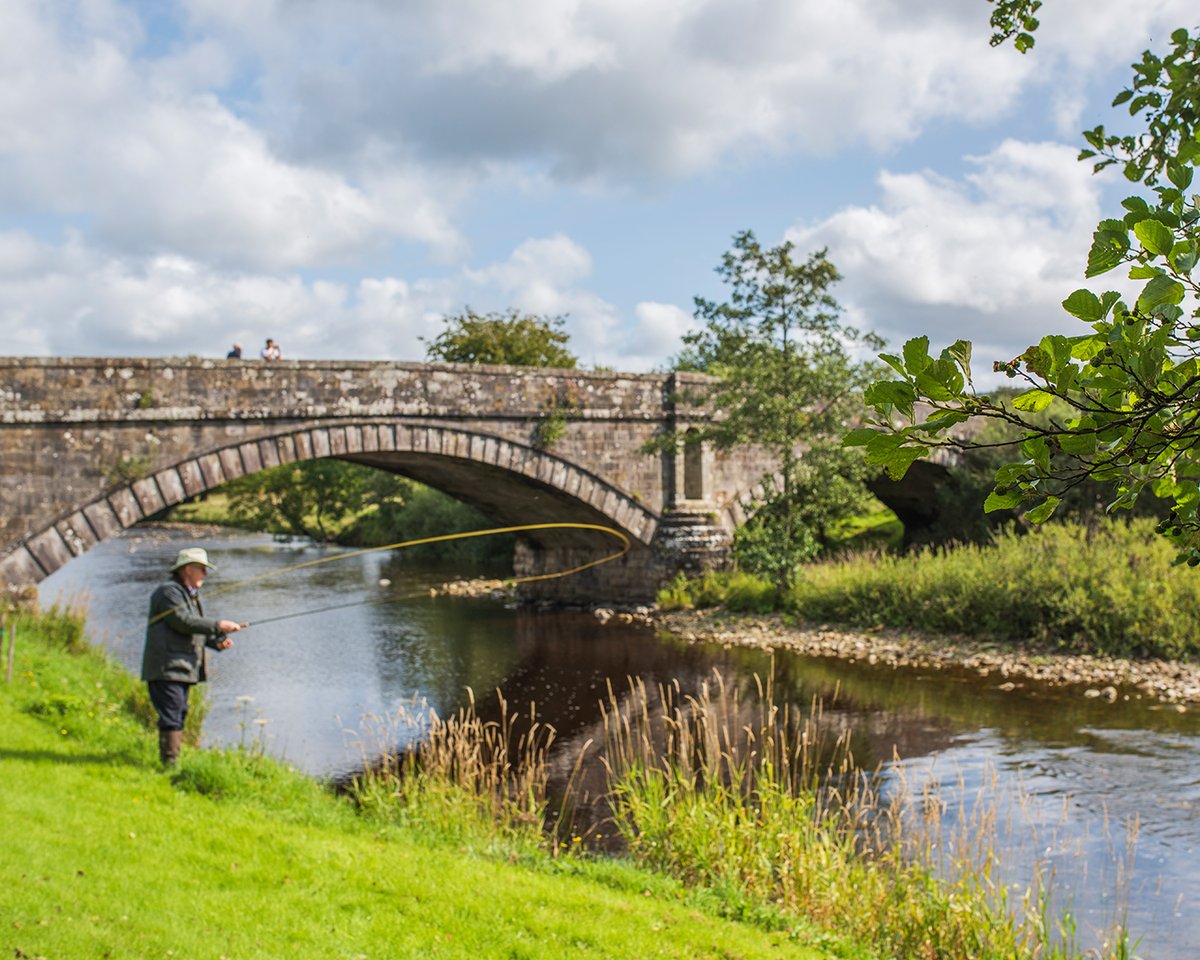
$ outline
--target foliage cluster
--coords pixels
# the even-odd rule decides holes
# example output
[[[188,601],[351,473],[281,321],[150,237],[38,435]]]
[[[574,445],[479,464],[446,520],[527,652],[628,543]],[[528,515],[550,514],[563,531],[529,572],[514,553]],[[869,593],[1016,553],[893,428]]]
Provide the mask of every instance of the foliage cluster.
[[[575,369],[579,359],[565,347],[570,337],[563,329],[565,318],[561,316],[549,318],[521,313],[514,308],[502,313],[477,314],[468,307],[462,313],[445,317],[443,330],[426,347],[426,359],[461,363],[510,365]]]
[[[297,536],[355,546],[371,547],[446,534],[482,529],[493,524],[475,509],[439,491],[403,477],[352,462],[330,459],[280,466],[232,481],[223,487],[224,504],[203,509],[188,503],[171,515],[243,527],[283,536]],[[506,535],[413,547],[405,555],[408,559],[424,562],[477,565],[504,562],[512,557],[513,537]]]
[[[899,353],[881,356],[896,376],[871,385],[864,397],[874,411],[873,425],[853,430],[844,440],[848,446],[865,448],[867,460],[899,478],[915,460],[946,444],[976,450],[981,444],[957,429],[974,417],[1010,425],[1016,436],[1003,444],[1009,455],[994,473],[994,487],[984,507],[991,512],[1025,507],[1028,522],[1041,523],[1062,506],[1067,493],[1095,481],[1107,487],[1107,509],[1128,509],[1149,493],[1171,501],[1171,514],[1158,528],[1177,547],[1177,561],[1200,566],[1200,285],[1194,272],[1200,257],[1200,195],[1189,193],[1200,154],[1200,39],[1181,28],[1171,35],[1171,49],[1163,56],[1147,51],[1133,67],[1133,82],[1114,99],[1145,126],[1139,135],[1113,136],[1100,126],[1084,133],[1088,146],[1079,156],[1100,168],[1116,164],[1144,190],[1123,200],[1123,215],[1100,221],[1083,272],[1088,279],[1122,268],[1137,285],[1135,296],[1080,288],[1063,300],[1064,310],[1091,328],[1076,336],[1048,335],[1013,359],[997,361],[993,367],[1022,386],[1016,397],[996,398],[977,392],[971,377],[971,343],[961,340],[933,355],[927,337],[912,338]],[[1033,16],[1030,2],[998,3],[997,15]],[[1038,419],[1054,405],[1063,412]],[[1030,35],[1037,25],[1035,17],[1025,26]]]
[[[861,411],[861,393],[875,369],[854,359],[855,347],[881,345],[879,339],[845,324],[830,289],[841,277],[823,249],[798,260],[790,241],[766,249],[750,230],[736,234],[716,271],[730,288],[725,303],[697,297],[695,315],[705,326],[684,337],[684,350],[675,361],[675,368],[709,373],[715,379],[704,395],[716,413],[712,420],[694,426],[686,439],[725,448],[752,443],[771,452],[775,468],[761,479],[765,493],[753,519],[740,531],[733,547],[741,565],[785,584],[797,565],[809,559],[829,543],[829,528],[867,503],[863,458],[838,444],[846,422]],[[662,441],[673,448],[682,438],[670,434]]]
[[[338,459],[319,459],[282,465],[232,480],[221,489],[227,495],[229,515],[235,525],[282,535],[306,537],[323,542],[335,541],[355,518],[369,510],[388,516],[403,506],[408,481],[393,474]]]
[[[1171,575],[1173,551],[1168,543],[1154,535],[1154,520],[1142,519],[1129,522],[1107,521],[1098,525],[1052,523],[1025,536],[1011,529],[998,534],[993,545],[963,545],[956,548],[926,549],[901,556],[865,554],[810,564],[779,597],[775,607],[808,622],[829,622],[864,627],[883,626],[971,636],[1014,644],[1035,643],[1044,647],[1109,656],[1193,659],[1200,656],[1200,583]],[[769,583],[739,574],[710,574],[694,582],[677,581],[658,597],[665,609],[715,605],[751,612],[765,610]]]
[[[401,479],[404,489],[403,501],[396,500],[364,511],[344,529],[339,541],[349,545],[370,547],[494,527],[495,523],[472,507],[436,489],[412,481]],[[516,537],[508,534],[414,546],[403,551],[406,560],[434,564],[465,565],[487,565],[511,563]]]

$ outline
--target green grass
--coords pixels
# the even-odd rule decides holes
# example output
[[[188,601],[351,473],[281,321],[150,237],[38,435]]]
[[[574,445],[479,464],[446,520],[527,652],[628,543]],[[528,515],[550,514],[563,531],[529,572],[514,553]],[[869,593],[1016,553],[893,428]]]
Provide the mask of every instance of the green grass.
[[[611,695],[605,714],[605,766],[612,774],[615,819],[635,858],[701,887],[736,889],[753,902],[776,904],[783,912],[803,916],[895,958],[971,958],[975,960],[1068,960],[1088,956],[1099,960],[1123,958],[1129,943],[1122,929],[1114,930],[1110,948],[1083,954],[1073,941],[1071,915],[1050,916],[1047,878],[1037,872],[1015,889],[1003,871],[1006,839],[993,803],[981,803],[952,825],[945,823],[937,793],[912,797],[898,784],[888,800],[856,768],[844,738],[828,739],[819,708],[805,717],[774,701],[770,688],[741,687],[716,675],[699,693],[684,696],[673,684],[651,690],[633,680],[627,695]]]
[[[800,942],[810,929],[716,891],[688,892],[680,883],[625,863],[549,857],[512,843],[467,834],[449,843],[439,831],[397,826],[383,817],[366,815],[300,774],[247,749],[220,752],[188,750],[172,776],[156,770],[152,732],[134,708],[138,684],[108,658],[78,645],[62,614],[21,621],[14,682],[0,688],[0,945],[7,956],[69,958],[124,957],[246,958],[309,957],[679,957],[793,957],[814,960],[827,955]],[[741,903],[753,924],[723,919]]]
[[[863,554],[803,566],[789,589],[776,595],[765,582],[746,574],[710,574],[695,581],[675,581],[659,597],[664,609],[719,605],[742,611],[782,610],[808,622],[840,623],[852,626],[885,626],[964,635],[1017,644],[1033,642],[1046,648],[1111,656],[1186,659],[1200,657],[1200,573],[1173,565],[1175,552],[1165,539],[1154,534],[1152,520],[1107,522],[1093,529],[1073,524],[1049,524],[1023,536],[1011,532],[999,534],[993,545],[926,550],[905,555]]]

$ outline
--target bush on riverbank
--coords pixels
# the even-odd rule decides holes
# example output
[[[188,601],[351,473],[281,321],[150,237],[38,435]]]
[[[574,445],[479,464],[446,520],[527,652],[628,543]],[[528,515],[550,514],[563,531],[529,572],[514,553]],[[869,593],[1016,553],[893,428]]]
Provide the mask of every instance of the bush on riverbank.
[[[719,605],[749,613],[780,609],[807,622],[828,622],[864,627],[882,626],[975,636],[1010,643],[1034,642],[1052,648],[1110,656],[1188,659],[1200,654],[1200,572],[1171,565],[1175,554],[1168,541],[1156,535],[1151,520],[1109,521],[1095,527],[1051,523],[1028,534],[999,533],[991,545],[924,550],[903,556],[866,554],[806,565],[788,589],[769,606],[767,585],[743,574],[709,574],[694,582],[675,581],[659,598],[664,609]]]

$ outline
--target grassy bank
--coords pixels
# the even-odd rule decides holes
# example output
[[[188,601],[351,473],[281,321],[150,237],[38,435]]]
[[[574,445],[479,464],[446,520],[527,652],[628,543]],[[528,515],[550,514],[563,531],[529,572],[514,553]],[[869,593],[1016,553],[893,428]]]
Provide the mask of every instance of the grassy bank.
[[[752,957],[1024,960],[1081,957],[1049,911],[1037,880],[1018,894],[999,870],[1004,858],[984,809],[959,839],[927,815],[929,796],[918,798],[920,817],[878,795],[839,742],[823,743],[820,714],[795,714],[745,678],[729,688],[718,676],[698,695],[638,686],[610,696],[601,751],[613,821],[629,855],[621,860],[587,856],[569,818],[548,817],[546,750],[554,731],[508,714],[485,724],[470,707],[445,720],[414,713],[426,734],[419,752],[375,768],[342,797],[254,750],[187,751],[178,771],[159,773],[137,682],[83,642],[78,620],[53,613],[20,623],[16,681],[0,688],[0,811],[0,944],[15,956],[339,957]],[[406,724],[403,718],[381,718],[374,742],[381,747]],[[1127,957],[1121,936],[1095,957]]]
[[[1164,539],[1154,534],[1152,520],[1108,523],[1093,529],[1067,524],[1048,525],[1026,535],[1000,534],[993,545],[922,551],[906,555],[866,554],[805,566],[790,588],[781,592],[763,580],[744,574],[711,575],[694,581],[677,581],[659,597],[665,609],[720,605],[747,612],[785,611],[804,621],[835,623],[861,627],[885,626],[963,635],[1013,643],[1035,642],[1049,648],[1111,656],[1196,659],[1200,654],[1200,574],[1190,568],[1173,566],[1174,552]]]
[[[137,684],[115,664],[79,643],[78,625],[62,617],[20,622],[14,683],[0,686],[0,943],[7,956],[68,958],[123,957],[251,958],[306,957],[792,957],[816,960],[827,955],[806,946],[786,927],[771,929],[726,920],[675,881],[625,864],[540,856],[511,839],[469,831],[450,841],[438,831],[366,814],[294,771],[248,751],[188,751],[173,777],[156,770],[151,733],[139,715]]]

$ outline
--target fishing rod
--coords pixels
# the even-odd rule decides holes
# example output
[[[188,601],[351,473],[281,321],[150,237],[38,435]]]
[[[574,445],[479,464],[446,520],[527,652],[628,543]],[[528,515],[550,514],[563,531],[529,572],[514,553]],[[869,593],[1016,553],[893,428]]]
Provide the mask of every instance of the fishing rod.
[[[562,571],[506,579],[502,583],[507,587],[569,576],[582,571],[623,557],[632,547],[632,541],[624,532],[609,526],[580,522],[547,522],[470,531],[420,538],[313,559],[244,579],[209,592],[208,599],[243,588],[250,584],[305,568],[348,559],[382,551],[403,549],[420,545],[527,531],[557,529],[572,529],[597,531],[613,536],[621,542],[621,549],[614,553],[583,563]],[[361,601],[356,601],[290,613],[246,623],[241,626],[246,627],[357,606],[378,605],[416,599],[420,593]],[[179,608],[173,608],[162,612],[148,622],[153,625]]]

